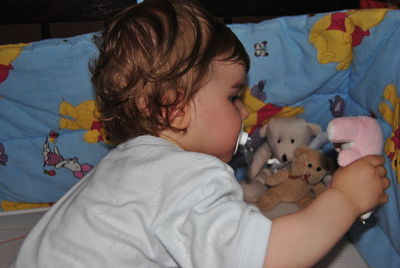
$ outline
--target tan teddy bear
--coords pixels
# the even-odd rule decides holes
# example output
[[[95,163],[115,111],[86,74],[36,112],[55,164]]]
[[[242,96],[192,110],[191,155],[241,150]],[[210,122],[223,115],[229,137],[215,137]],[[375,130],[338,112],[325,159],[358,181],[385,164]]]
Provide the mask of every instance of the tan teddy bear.
[[[328,165],[325,157],[322,152],[310,148],[306,145],[301,145],[294,151],[294,157],[289,169],[281,170],[265,179],[265,183],[269,188],[263,193],[262,193],[257,202],[257,206],[264,212],[271,210],[281,202],[290,203],[296,203],[301,208],[303,208],[310,204],[315,197],[324,191],[326,188],[322,181],[328,170]]]
[[[313,138],[320,134],[322,131],[320,125],[308,122],[302,118],[294,116],[290,117],[274,117],[265,125],[261,128],[259,133],[260,137],[265,138],[265,142],[259,146],[256,150],[249,168],[249,178],[262,181],[272,173],[265,166],[269,159],[274,158],[281,163],[290,163],[292,160],[294,152],[300,145],[304,144],[309,145]]]

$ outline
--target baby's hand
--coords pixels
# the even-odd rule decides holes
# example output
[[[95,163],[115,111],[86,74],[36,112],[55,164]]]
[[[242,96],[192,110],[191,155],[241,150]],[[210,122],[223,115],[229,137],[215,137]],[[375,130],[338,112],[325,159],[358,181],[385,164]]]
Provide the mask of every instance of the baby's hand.
[[[389,181],[386,177],[386,170],[383,165],[384,163],[384,158],[377,155],[369,155],[356,160],[347,166],[339,169],[334,174],[331,187],[340,191],[346,196],[357,215],[358,216],[387,201],[387,196],[384,192],[390,185]]]

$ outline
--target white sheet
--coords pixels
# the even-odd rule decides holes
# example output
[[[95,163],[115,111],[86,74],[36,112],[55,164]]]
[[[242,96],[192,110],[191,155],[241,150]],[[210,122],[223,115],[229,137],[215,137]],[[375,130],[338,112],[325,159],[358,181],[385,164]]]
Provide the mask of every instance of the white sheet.
[[[25,237],[38,220],[41,218],[48,208],[37,208],[39,209],[17,211],[5,212],[0,212],[0,268],[7,268],[14,259]]]

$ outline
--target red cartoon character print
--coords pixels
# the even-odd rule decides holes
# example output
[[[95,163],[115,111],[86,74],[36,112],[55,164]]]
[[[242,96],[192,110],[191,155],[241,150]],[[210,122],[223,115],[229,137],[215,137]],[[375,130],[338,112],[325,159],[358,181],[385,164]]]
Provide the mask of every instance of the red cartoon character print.
[[[64,158],[60,152],[58,146],[54,145],[52,149],[49,143],[55,143],[58,137],[58,133],[52,130],[42,146],[42,154],[44,162],[43,167],[45,175],[54,176],[58,173],[53,169],[47,170],[44,168],[47,166],[54,167],[55,169],[59,169],[64,168],[70,170],[74,176],[78,179],[83,178],[86,173],[90,171],[93,167],[88,164],[83,164],[79,163],[79,161],[77,157]]]

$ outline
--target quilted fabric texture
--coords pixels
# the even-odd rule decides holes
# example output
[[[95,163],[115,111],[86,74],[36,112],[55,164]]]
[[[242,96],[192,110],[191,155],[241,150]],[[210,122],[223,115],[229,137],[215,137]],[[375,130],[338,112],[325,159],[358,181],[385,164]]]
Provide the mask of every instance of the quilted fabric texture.
[[[243,43],[251,58],[251,68],[248,75],[248,88],[244,95],[244,100],[250,111],[250,117],[243,123],[255,141],[258,129],[273,116],[300,116],[310,122],[317,123],[324,129],[332,118],[343,116],[368,115],[376,117],[384,132],[386,165],[392,186],[387,190],[389,202],[373,212],[373,217],[364,225],[356,223],[350,233],[362,255],[372,267],[400,267],[400,232],[399,167],[398,163],[400,143],[399,114],[400,106],[400,63],[398,45],[400,41],[400,10],[370,9],[285,17],[252,24],[235,24],[229,25]],[[105,142],[104,132],[100,122],[96,121],[96,112],[88,67],[89,61],[97,52],[92,42],[92,33],[67,39],[53,39],[27,44],[0,47],[0,198],[4,209],[17,209],[30,205],[21,202],[50,204],[55,201],[97,164],[110,148]]]

